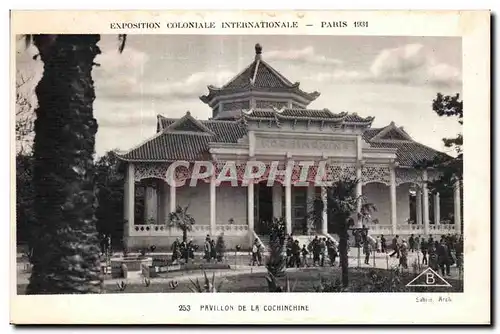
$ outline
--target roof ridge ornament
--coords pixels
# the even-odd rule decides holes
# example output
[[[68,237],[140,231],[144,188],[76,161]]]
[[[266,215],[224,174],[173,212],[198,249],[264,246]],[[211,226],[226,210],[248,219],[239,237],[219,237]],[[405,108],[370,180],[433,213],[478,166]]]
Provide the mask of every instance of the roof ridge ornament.
[[[261,60],[262,58],[262,47],[258,42],[255,46],[255,58],[256,62],[257,60]]]

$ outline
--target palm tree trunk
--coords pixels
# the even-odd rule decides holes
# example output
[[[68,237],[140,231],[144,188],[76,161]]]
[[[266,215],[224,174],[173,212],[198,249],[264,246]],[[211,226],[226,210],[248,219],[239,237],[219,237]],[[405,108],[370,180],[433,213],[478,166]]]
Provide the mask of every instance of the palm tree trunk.
[[[347,287],[348,285],[348,252],[347,248],[348,244],[348,235],[346,231],[344,232],[339,234],[339,256],[340,264],[342,272],[342,283],[343,287]]]
[[[182,239],[183,237],[183,242],[187,242],[187,229],[185,228],[183,228],[182,233],[183,231]]]
[[[96,230],[94,213],[96,205],[93,175],[93,161],[97,123],[93,116],[93,102],[95,98],[94,85],[91,74],[95,56],[101,52],[98,47],[99,35],[63,35],[41,36],[34,36],[34,42],[40,52],[40,57],[44,64],[43,76],[36,89],[38,104],[36,111],[34,153],[35,225],[37,238],[33,242],[33,266],[27,294],[98,293],[100,284],[99,240]]]

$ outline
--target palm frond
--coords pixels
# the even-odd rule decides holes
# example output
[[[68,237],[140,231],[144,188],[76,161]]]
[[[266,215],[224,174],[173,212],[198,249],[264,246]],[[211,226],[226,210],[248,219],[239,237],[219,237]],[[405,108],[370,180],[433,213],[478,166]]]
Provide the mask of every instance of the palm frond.
[[[127,36],[126,34],[119,34],[118,36],[119,44],[118,49],[119,53],[122,53],[125,47]]]

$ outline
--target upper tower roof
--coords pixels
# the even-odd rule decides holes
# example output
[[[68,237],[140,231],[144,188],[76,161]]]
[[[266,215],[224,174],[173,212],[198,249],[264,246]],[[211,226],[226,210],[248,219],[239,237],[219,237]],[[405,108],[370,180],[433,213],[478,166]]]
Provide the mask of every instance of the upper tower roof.
[[[205,103],[210,104],[215,98],[234,94],[252,91],[254,92],[277,93],[290,93],[298,97],[303,100],[308,104],[316,99],[320,94],[317,92],[307,93],[299,88],[300,82],[293,83],[262,59],[262,46],[259,44],[255,44],[255,60],[251,63],[222,87],[208,86],[209,94],[201,96],[200,99]]]

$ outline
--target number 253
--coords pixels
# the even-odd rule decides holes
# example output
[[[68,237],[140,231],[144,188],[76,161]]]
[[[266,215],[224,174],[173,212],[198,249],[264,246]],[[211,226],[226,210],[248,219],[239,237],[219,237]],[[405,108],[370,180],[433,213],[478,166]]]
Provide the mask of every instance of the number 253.
[[[189,312],[190,310],[190,305],[179,305],[178,308],[179,306],[179,311]]]

